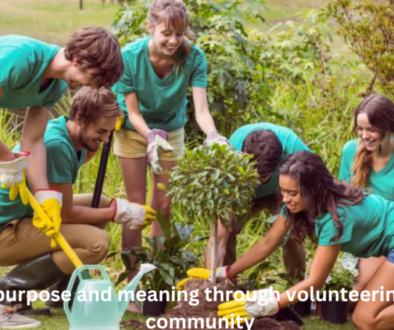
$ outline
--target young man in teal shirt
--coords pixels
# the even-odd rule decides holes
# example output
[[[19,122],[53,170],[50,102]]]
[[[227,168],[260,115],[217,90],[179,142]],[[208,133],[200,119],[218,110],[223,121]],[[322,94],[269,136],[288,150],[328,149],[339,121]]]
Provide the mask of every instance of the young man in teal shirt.
[[[254,154],[254,159],[257,163],[257,170],[260,176],[259,180],[261,184],[255,189],[255,194],[252,203],[252,215],[255,215],[267,208],[273,216],[280,214],[281,200],[277,193],[279,188],[278,169],[281,162],[288,156],[297,151],[305,150],[310,151],[309,149],[291,129],[269,123],[258,123],[243,126],[234,132],[229,140],[232,145],[236,150],[244,152],[248,154]],[[304,245],[296,242],[290,237],[283,246],[283,257],[287,273],[294,278],[301,280],[305,277],[305,252]],[[230,219],[232,230],[227,230],[219,224],[219,233],[218,262],[216,266],[229,265],[235,262],[236,258],[236,236],[240,231],[244,224],[236,224],[234,220]],[[206,268],[210,268],[210,252],[211,240],[209,241],[206,256]]]
[[[109,239],[103,229],[108,222],[112,221],[134,230],[140,230],[155,219],[155,213],[150,207],[130,203],[121,199],[114,199],[110,202],[104,195],[101,199],[100,209],[91,208],[92,194],[73,195],[73,186],[81,166],[92,158],[103,142],[107,142],[117,120],[122,114],[114,94],[107,88],[95,89],[84,87],[74,97],[70,112],[70,118],[63,116],[49,122],[43,139],[47,154],[47,178],[50,188],[63,194],[63,207],[61,211],[62,223],[60,231],[84,264],[97,264],[105,258],[109,247]],[[52,290],[65,290],[70,275],[75,268],[71,262],[58,245],[53,249],[50,245],[51,239],[42,232],[36,229],[32,220],[33,211],[29,205],[23,205],[20,195],[13,201],[8,200],[8,190],[0,189],[0,266],[19,265],[0,280],[0,292],[15,291],[41,290],[53,285]],[[21,305],[15,311],[25,314],[35,315],[49,312],[46,310],[33,310],[27,303],[25,294],[22,300],[12,302],[5,299],[1,305]],[[34,321],[24,318],[16,314],[19,325],[35,325]],[[0,317],[0,327],[9,325],[9,320]],[[13,151],[19,151],[19,145]]]
[[[55,224],[58,220],[58,212],[52,212],[62,205],[62,195],[50,189],[46,176],[46,158],[43,137],[49,116],[48,110],[61,98],[67,87],[74,88],[84,85],[98,88],[102,86],[111,86],[121,77],[124,68],[119,46],[117,39],[107,30],[100,28],[85,28],[73,34],[64,48],[27,37],[14,35],[0,36],[0,108],[15,109],[28,108],[22,133],[20,152],[11,152],[0,140],[0,172],[2,187],[10,187],[10,198],[14,198],[20,184],[24,181],[24,172],[26,168],[26,175],[32,191],[44,210]]]

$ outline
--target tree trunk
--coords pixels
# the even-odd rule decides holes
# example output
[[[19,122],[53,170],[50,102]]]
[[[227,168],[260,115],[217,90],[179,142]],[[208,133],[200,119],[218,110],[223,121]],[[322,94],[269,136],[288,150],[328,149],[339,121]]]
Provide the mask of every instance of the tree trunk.
[[[211,232],[213,235],[213,239],[211,247],[211,277],[210,279],[212,284],[216,284],[216,258],[217,254],[218,238],[218,224],[217,219],[215,222],[211,224]]]
[[[79,5],[81,11],[83,8],[83,0],[80,0],[79,3],[80,7]]]

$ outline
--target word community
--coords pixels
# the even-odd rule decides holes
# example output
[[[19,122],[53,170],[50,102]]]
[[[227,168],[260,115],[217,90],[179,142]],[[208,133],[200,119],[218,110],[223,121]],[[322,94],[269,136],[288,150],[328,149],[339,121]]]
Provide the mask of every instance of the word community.
[[[186,318],[149,318],[146,322],[147,327],[150,329],[215,329],[237,329],[243,329],[245,324],[248,330],[251,329],[255,318],[245,319],[245,323],[241,323],[242,317],[238,316],[236,318],[231,320],[219,318],[218,319],[214,318],[192,318],[194,317]]]

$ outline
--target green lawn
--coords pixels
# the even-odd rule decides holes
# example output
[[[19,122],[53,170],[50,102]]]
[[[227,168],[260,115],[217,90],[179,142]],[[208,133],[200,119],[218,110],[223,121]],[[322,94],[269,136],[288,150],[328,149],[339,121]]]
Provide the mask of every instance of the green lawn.
[[[97,26],[104,27],[109,29],[115,14],[119,8],[117,4],[112,4],[109,0],[103,5],[101,0],[84,0],[84,9],[79,11],[79,1],[73,0],[0,0],[1,15],[0,26],[0,35],[13,34],[18,34],[25,35],[63,46],[71,34],[75,31],[83,27],[92,26]]]

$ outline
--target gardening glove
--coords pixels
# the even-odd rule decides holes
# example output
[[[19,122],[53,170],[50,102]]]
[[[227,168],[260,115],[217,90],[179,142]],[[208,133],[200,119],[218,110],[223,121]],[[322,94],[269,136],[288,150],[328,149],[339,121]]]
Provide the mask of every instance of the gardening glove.
[[[210,278],[211,272],[210,270],[203,268],[194,268],[187,271],[188,278],[184,279],[179,282],[178,283],[176,287],[177,290],[183,290],[183,288],[186,282],[193,279],[207,280]],[[223,267],[217,268],[216,273],[216,277],[218,278],[227,279],[234,283],[237,281],[235,279],[228,276],[228,271],[230,267],[231,266],[225,266]]]
[[[234,148],[230,143],[228,140],[228,139],[221,135],[215,130],[212,130],[207,136],[207,137],[204,142],[203,146],[205,147],[210,146],[215,143],[217,143],[221,145],[225,144],[226,145],[232,149],[234,149]]]
[[[279,297],[276,297],[275,293],[269,289],[264,289],[262,290],[252,291],[244,295],[244,299],[241,300],[242,296],[242,292],[237,292],[233,294],[233,299],[238,298],[238,299],[220,304],[218,307],[218,316],[229,320],[234,319],[235,321],[238,316],[242,317],[240,323],[243,323],[251,318],[255,318],[273,315],[279,312],[280,306],[279,301]]]
[[[51,248],[55,248],[57,245],[56,241],[53,238],[54,235],[59,233],[61,224],[62,193],[60,191],[48,189],[42,189],[35,192],[34,196],[38,203],[46,214],[50,220],[39,218],[36,212],[33,217],[33,224],[36,228],[45,233],[49,237],[51,237]]]
[[[26,185],[25,172],[27,165],[30,152],[18,152],[14,154],[16,158],[12,161],[4,162],[0,162],[0,167],[1,187],[4,189],[10,188],[9,195],[10,200],[14,201],[19,192],[23,203],[23,204],[28,205],[28,200],[27,193],[25,189]]]
[[[152,223],[156,218],[156,212],[149,206],[145,205],[141,205],[134,203],[130,203],[126,200],[116,198],[111,201],[109,206],[115,208],[114,216],[112,221],[119,224],[126,225],[130,229],[136,229],[141,230]]]
[[[115,131],[120,131],[123,124],[125,120],[125,116],[121,116],[123,117],[119,117],[116,122],[115,127]]]
[[[154,173],[158,174],[162,174],[162,169],[159,162],[161,155],[164,150],[173,150],[173,148],[168,142],[168,133],[163,130],[155,129],[149,131],[146,136],[146,140],[148,145],[147,149],[148,157],[148,162],[152,169]]]

